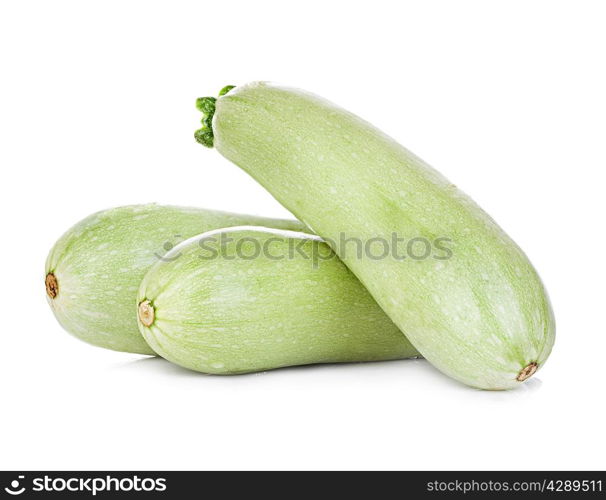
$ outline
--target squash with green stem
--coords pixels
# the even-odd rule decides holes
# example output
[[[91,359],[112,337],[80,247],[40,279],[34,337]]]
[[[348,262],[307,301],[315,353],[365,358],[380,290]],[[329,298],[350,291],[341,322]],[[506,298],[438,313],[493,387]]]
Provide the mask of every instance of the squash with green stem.
[[[328,242],[394,322],[426,359],[443,372],[466,384],[482,389],[506,389],[515,387],[535,373],[545,363],[554,343],[555,323],[547,293],[537,273],[522,250],[478,205],[435,170],[395,141],[365,121],[335,105],[309,93],[260,81],[231,89],[218,98],[200,98],[197,107],[204,112],[203,127],[194,137],[205,146],[213,146],[223,155],[252,176],[299,219]],[[453,257],[444,261],[391,258],[373,259],[366,255],[352,255],[341,242],[353,239],[364,242],[375,240],[391,241],[402,242],[423,238],[433,242],[437,238],[449,238]]]

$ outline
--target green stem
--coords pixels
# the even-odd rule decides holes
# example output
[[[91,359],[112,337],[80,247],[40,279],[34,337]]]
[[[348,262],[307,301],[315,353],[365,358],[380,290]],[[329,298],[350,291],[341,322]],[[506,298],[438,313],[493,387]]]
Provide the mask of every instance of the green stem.
[[[234,88],[236,87],[232,85],[227,85],[221,89],[219,93],[219,97],[220,97],[226,94]]]
[[[212,127],[212,121],[215,111],[217,98],[213,97],[203,97],[196,100],[196,106],[198,110],[202,112],[202,120],[201,118],[202,127],[195,132],[194,137],[197,142],[207,147],[212,148],[214,144],[214,135]],[[229,85],[222,88],[219,93],[219,98],[226,94],[234,88],[234,85]]]

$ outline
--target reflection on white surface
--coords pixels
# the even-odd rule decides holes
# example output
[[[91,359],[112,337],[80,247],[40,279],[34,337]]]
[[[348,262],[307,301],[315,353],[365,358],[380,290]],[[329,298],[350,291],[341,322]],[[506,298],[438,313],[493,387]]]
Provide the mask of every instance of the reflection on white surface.
[[[539,390],[543,382],[536,376],[521,384],[517,389],[506,391],[484,391],[468,387],[444,375],[423,359],[412,359],[354,363],[333,363],[286,367],[267,371],[236,375],[212,375],[196,372],[171,363],[160,357],[146,357],[119,364],[117,369],[131,372],[140,371],[162,377],[195,378],[205,378],[205,383],[211,384],[215,383],[220,384],[227,383],[235,385],[249,383],[251,378],[262,378],[273,383],[296,380],[302,384],[309,383],[312,388],[316,382],[341,384],[347,377],[353,381],[370,386],[373,380],[378,381],[385,387],[385,383],[413,390],[412,384],[434,384],[436,392],[444,389],[482,394],[486,397],[500,400],[504,398],[519,397],[527,393]]]

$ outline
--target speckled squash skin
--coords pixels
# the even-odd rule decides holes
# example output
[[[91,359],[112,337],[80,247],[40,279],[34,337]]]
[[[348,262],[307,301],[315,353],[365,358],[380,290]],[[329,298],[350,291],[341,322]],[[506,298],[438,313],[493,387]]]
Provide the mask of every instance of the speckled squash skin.
[[[189,369],[211,374],[235,374],[267,370],[286,366],[322,363],[385,360],[419,356],[417,352],[349,270],[332,252],[328,246],[316,237],[301,233],[281,232],[258,228],[234,228],[207,233],[184,243],[168,253],[166,261],[155,264],[142,281],[138,297],[140,330],[149,345],[164,358]],[[222,245],[219,238],[222,232],[231,238]],[[314,264],[313,254],[325,256]],[[268,251],[259,251],[265,245]]]
[[[69,332],[85,342],[112,350],[146,354],[155,354],[139,333],[136,318],[136,296],[141,281],[146,272],[175,244],[207,230],[246,224],[305,231],[305,227],[298,221],[281,220],[193,208],[149,204],[120,207],[96,213],[79,222],[60,238],[49,253],[45,268],[45,278],[48,302],[59,323]]]
[[[260,82],[234,88],[217,99],[212,124],[213,144],[221,154],[250,174],[279,201],[317,234],[330,241],[339,242],[342,234],[364,241],[377,237],[390,241],[394,234],[406,241],[416,238],[446,237],[451,240],[452,258],[443,261],[358,258],[335,245],[334,250],[365,286],[379,304],[420,352],[441,371],[470,386],[486,389],[506,389],[515,387],[542,366],[551,351],[555,336],[555,323],[549,300],[539,276],[523,252],[491,218],[467,196],[430,166],[367,122],[329,102],[306,92]],[[198,132],[196,138],[203,143],[205,137]]]

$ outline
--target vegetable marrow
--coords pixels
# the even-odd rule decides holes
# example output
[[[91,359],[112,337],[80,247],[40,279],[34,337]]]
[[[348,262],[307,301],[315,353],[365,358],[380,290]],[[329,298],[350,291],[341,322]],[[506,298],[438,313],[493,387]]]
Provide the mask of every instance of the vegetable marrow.
[[[466,384],[483,389],[505,389],[517,386],[540,369],[551,351],[555,336],[555,323],[550,303],[540,278],[524,253],[480,207],[430,166],[364,120],[310,93],[259,82],[232,89],[215,100],[198,99],[198,108],[204,112],[203,123],[207,133],[196,132],[197,141],[212,147],[251,175],[299,219],[326,240],[418,350],[439,370]],[[411,258],[403,253],[410,241],[433,241],[443,237],[450,242],[451,257],[443,260]],[[389,257],[378,259],[351,251],[342,241],[392,241],[397,238]]]
[[[141,333],[153,350],[168,360],[192,370],[215,374],[235,374],[272,369],[287,366],[320,363],[385,360],[418,356],[417,352],[349,270],[319,238],[298,232],[242,227],[209,232],[179,245],[153,266],[142,281],[138,298],[138,320]]]
[[[152,265],[177,243],[207,230],[245,224],[303,231],[308,230],[298,221],[281,220],[200,209],[150,204],[115,208],[91,215],[74,226],[58,240],[48,256],[45,271],[45,285],[48,302],[60,324],[69,332],[80,339],[94,345],[118,351],[146,354],[154,354],[138,331],[135,311],[137,292],[142,278]]]

